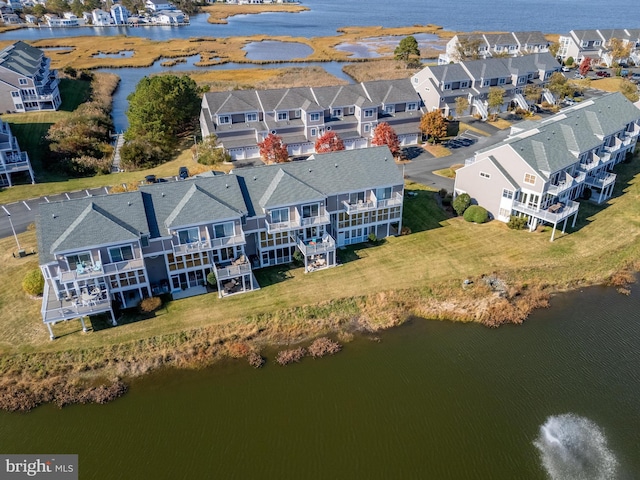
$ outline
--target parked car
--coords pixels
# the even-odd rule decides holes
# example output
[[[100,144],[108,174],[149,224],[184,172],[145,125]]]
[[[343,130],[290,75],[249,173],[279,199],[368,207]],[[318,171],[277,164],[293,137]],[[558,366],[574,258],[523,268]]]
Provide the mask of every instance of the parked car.
[[[570,72],[571,70],[572,69],[566,66],[564,66],[561,68],[562,72]]]
[[[596,74],[596,76],[601,77],[608,78],[606,77],[611,77],[611,75],[609,72],[605,71],[597,71]]]
[[[189,172],[187,167],[186,166],[182,166],[179,168],[178,177],[183,180],[189,177]]]
[[[585,77],[585,76],[579,73],[576,73],[574,76],[574,78],[579,79],[584,79]]]
[[[145,182],[150,184],[157,183],[158,179],[157,181],[156,175],[149,175],[145,176]]]

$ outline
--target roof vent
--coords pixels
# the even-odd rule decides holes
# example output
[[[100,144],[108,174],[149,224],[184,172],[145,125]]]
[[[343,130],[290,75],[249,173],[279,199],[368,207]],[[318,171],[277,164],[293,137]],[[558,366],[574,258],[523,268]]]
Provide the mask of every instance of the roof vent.
[[[131,201],[129,201],[127,202],[128,206],[131,206]]]
[[[338,164],[336,162],[335,164],[335,168],[338,168]]]
[[[165,192],[162,192],[161,195],[163,197],[165,197]]]
[[[257,180],[257,176],[254,175],[253,179],[254,181]]]
[[[310,168],[307,170],[310,172],[312,172],[312,169]]]
[[[384,159],[385,163],[387,161],[387,157],[385,157]]]
[[[57,218],[56,214],[54,214],[56,213],[52,214],[52,218],[54,219]]]
[[[226,185],[225,183],[225,187],[228,188],[229,188],[228,182]]]

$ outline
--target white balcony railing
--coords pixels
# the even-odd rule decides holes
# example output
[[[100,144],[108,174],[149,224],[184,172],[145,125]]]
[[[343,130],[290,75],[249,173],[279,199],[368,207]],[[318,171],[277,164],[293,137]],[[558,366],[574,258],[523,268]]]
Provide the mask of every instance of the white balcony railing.
[[[548,185],[547,192],[552,195],[558,196],[564,192],[581,183],[585,180],[587,174],[583,172],[579,172],[575,177],[570,175],[571,174],[566,174],[565,178],[556,185]]]
[[[616,178],[616,174],[605,172],[601,174],[594,177],[590,176],[587,176],[585,182],[588,185],[592,187],[597,187],[601,189],[615,182]]]
[[[245,263],[218,268],[216,266],[216,276],[219,281],[231,278],[235,278],[247,274],[249,274],[253,271],[249,262],[245,262]]]
[[[579,207],[579,203],[572,201],[568,201],[563,204],[556,204],[546,209],[542,210],[537,207],[530,206],[521,202],[515,201],[513,203],[513,209],[517,211],[550,223],[558,223],[578,211]]]
[[[173,244],[173,250],[175,255],[183,255],[191,253],[195,253],[209,250],[231,246],[242,245],[246,243],[246,240],[244,232],[240,231],[240,233],[232,236],[210,239],[205,238],[200,241],[196,241],[184,244]]]
[[[106,275],[110,275],[144,268],[144,262],[142,258],[135,259],[103,265],[99,268],[93,267],[88,267],[81,273],[77,270],[66,271],[59,269],[59,276],[61,283],[72,282],[78,280],[85,280],[102,277]]]
[[[391,197],[392,198],[382,200],[378,200],[378,204],[377,207],[379,208],[383,208],[401,205],[403,201],[402,195],[398,192],[394,192]]]
[[[294,208],[292,217],[286,221],[275,221],[272,219],[270,214],[267,214],[265,221],[266,223],[268,233],[273,233],[285,231],[290,230],[301,227],[300,217],[296,208],[295,210]]]
[[[331,251],[335,251],[336,246],[335,241],[330,235],[325,235],[320,239],[316,240],[315,242],[311,241],[304,241],[298,238],[297,245],[300,250],[305,256],[309,256],[324,253]]]
[[[320,207],[317,216],[303,217],[300,220],[300,226],[305,227],[317,225],[330,224],[330,218],[328,213],[324,207]]]

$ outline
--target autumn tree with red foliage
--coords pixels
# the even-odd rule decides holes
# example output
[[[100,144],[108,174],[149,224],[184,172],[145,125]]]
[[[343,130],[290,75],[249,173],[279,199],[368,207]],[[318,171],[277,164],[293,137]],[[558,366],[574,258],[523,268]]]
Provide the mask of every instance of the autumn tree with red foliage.
[[[592,59],[588,57],[585,57],[582,61],[579,66],[579,71],[581,75],[586,76],[589,71],[591,67],[591,65]]]
[[[346,150],[343,142],[335,132],[329,131],[324,134],[318,138],[315,144],[315,151],[318,153],[323,153],[339,151]]]
[[[397,135],[393,128],[386,122],[381,122],[374,130],[373,134],[372,145],[378,146],[387,145],[394,156],[400,155],[400,143]]]
[[[260,150],[260,154],[263,160],[267,163],[281,163],[289,161],[289,156],[286,144],[284,144],[280,136],[271,133],[266,136],[264,140],[258,144]]]

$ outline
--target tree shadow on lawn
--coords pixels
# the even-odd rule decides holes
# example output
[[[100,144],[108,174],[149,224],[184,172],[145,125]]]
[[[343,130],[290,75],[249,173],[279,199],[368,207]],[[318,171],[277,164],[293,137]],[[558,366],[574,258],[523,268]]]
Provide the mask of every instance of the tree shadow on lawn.
[[[262,268],[254,271],[254,274],[258,283],[262,287],[277,284],[293,277],[290,270],[297,267],[294,265],[286,264],[284,265],[278,265],[271,267]]]

